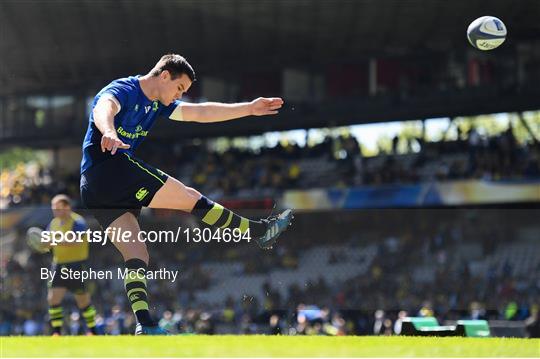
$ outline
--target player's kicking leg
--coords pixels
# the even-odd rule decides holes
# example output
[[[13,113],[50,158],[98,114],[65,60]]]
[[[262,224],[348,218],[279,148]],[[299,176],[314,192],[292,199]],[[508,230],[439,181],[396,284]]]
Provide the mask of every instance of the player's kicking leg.
[[[137,238],[140,229],[136,217],[142,207],[183,210],[199,217],[204,223],[220,228],[238,229],[243,233],[248,232],[262,248],[271,248],[280,234],[288,227],[292,219],[291,210],[284,211],[280,215],[257,221],[253,221],[236,214],[203,196],[197,191],[170,177],[161,171],[143,162],[124,153],[100,164],[81,175],[81,197],[86,207],[90,209],[104,228],[109,227],[131,232],[132,238]],[[137,241],[120,242],[114,241],[114,244],[123,256],[128,274],[125,281],[126,292],[138,322],[136,334],[167,334],[164,330],[158,327],[149,315],[145,272],[148,264],[149,258],[145,243]]]
[[[262,248],[267,249],[271,248],[276,241],[279,235],[290,225],[293,218],[292,211],[289,209],[282,212],[281,214],[257,221],[251,220],[238,215],[219,204],[212,201],[193,188],[186,186],[179,181],[169,176],[164,185],[159,189],[150,202],[149,207],[156,208],[176,209],[188,212],[198,217],[205,223],[212,226],[220,228],[238,229],[243,233],[249,231],[251,237],[255,238],[258,245]]]
[[[149,207],[158,208],[176,209],[185,211],[197,216],[205,223],[222,228],[239,228],[242,234],[249,230],[254,237],[261,248],[271,248],[279,235],[289,226],[292,219],[292,214],[290,210],[283,211],[280,215],[258,221],[253,221],[238,215],[203,196],[197,191],[168,176],[164,184],[156,193],[150,202]],[[118,241],[112,242],[121,253],[124,259],[128,275],[125,280],[125,288],[133,311],[138,322],[135,334],[162,335],[167,333],[152,320],[149,311],[148,298],[145,275],[149,260],[149,256],[145,242],[131,241],[126,242]],[[122,232],[130,231],[132,238],[137,238],[140,228],[136,218],[132,213],[128,212],[121,215],[108,226]]]

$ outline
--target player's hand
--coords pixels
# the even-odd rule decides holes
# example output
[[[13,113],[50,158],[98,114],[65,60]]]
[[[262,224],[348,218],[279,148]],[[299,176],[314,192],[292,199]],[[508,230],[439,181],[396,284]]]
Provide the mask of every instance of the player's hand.
[[[260,97],[250,102],[251,110],[251,114],[256,116],[271,115],[279,113],[277,110],[281,108],[284,102],[281,98],[266,98]]]
[[[114,131],[106,131],[103,135],[101,141],[101,146],[102,152],[109,151],[111,151],[111,155],[115,154],[118,148],[123,149],[129,149],[131,145],[123,143],[118,137]]]

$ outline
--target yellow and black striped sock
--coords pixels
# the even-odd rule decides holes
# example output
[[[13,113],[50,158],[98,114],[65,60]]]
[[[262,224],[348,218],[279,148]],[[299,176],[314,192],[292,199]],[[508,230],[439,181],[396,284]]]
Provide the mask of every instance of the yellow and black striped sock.
[[[49,313],[49,322],[52,328],[53,333],[56,334],[61,334],[62,329],[63,325],[63,309],[61,305],[56,305],[58,306],[50,306],[48,311]]]
[[[209,225],[223,229],[225,228],[236,229],[236,228],[240,229],[241,233],[245,233],[249,229],[251,237],[260,237],[264,235],[267,229],[266,222],[250,220],[235,213],[219,204],[214,202],[203,195],[195,205],[191,213],[201,219],[205,223]]]
[[[127,270],[124,282],[127,295],[133,311],[136,316],[139,323],[146,326],[154,326],[155,324],[150,316],[147,296],[146,273],[147,265],[143,260],[134,258],[126,261],[125,264]]]
[[[96,334],[95,326],[96,326],[95,318],[96,314],[96,310],[94,306],[90,304],[86,308],[80,309],[81,314],[85,321],[87,329],[91,331],[94,334]]]

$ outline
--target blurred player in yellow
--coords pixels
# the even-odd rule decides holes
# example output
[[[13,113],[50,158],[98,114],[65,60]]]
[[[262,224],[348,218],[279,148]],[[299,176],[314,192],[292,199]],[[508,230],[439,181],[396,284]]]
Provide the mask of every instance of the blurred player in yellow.
[[[86,236],[83,236],[84,241],[80,242],[62,242],[57,245],[51,246],[53,256],[52,271],[57,271],[53,280],[49,282],[48,295],[48,299],[50,323],[53,331],[53,335],[61,335],[63,323],[63,313],[62,302],[65,295],[68,290],[74,294],[76,303],[86,324],[88,335],[96,334],[95,329],[95,317],[96,311],[94,307],[91,303],[90,295],[87,290],[86,283],[80,280],[72,279],[62,279],[60,273],[63,267],[77,271],[81,271],[85,270],[89,252],[89,244]],[[68,231],[78,232],[87,230],[87,226],[83,217],[72,211],[71,206],[71,200],[67,195],[59,194],[54,197],[51,201],[51,205],[54,217],[47,227],[47,231],[59,231],[65,233]]]

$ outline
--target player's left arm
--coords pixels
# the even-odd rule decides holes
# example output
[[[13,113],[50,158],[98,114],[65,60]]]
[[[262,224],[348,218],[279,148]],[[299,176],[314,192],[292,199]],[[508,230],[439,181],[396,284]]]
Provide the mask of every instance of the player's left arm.
[[[250,102],[229,104],[213,102],[199,103],[180,103],[170,116],[172,120],[189,121],[205,123],[225,121],[236,119],[248,116],[260,116],[277,114],[284,102],[281,98],[266,98],[260,97]]]

